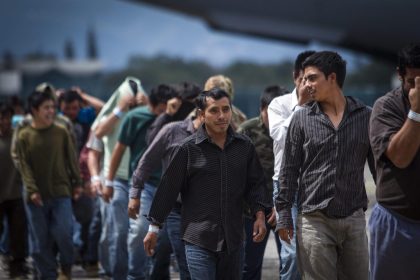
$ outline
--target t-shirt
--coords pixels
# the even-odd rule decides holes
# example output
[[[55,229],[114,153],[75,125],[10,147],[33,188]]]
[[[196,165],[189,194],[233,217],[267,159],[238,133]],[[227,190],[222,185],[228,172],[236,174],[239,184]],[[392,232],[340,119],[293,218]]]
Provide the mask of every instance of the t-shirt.
[[[118,141],[123,144],[130,147],[130,167],[129,172],[130,176],[132,175],[137,166],[139,160],[147,148],[146,135],[148,127],[152,124],[156,117],[149,109],[146,105],[135,109],[127,113],[127,114],[123,120],[119,132]],[[159,183],[160,171],[158,172],[154,172],[150,177],[149,182],[155,186]]]
[[[390,142],[390,137],[398,132],[406,121],[410,106],[408,98],[402,91],[400,87],[390,92],[376,101],[373,108],[370,123],[370,140],[376,163],[377,177],[376,183],[377,187],[376,194],[378,203],[385,207],[411,219],[420,220],[420,151],[418,151],[410,165],[408,167],[401,169],[395,166],[387,157],[385,153]]]
[[[103,171],[105,176],[109,174],[111,158],[113,151],[118,139],[118,135],[119,127],[122,124],[119,120],[115,125],[111,132],[104,136],[102,138],[104,149]],[[126,149],[121,160],[115,175],[115,178],[126,180],[130,179],[129,178],[129,166],[130,152]],[[106,120],[107,116],[103,116],[102,121]]]
[[[71,188],[77,186],[82,186],[74,145],[68,132],[64,127],[54,124],[49,127],[44,129],[36,129],[31,126],[26,126],[18,132],[16,146],[19,157],[19,167],[28,197],[38,191],[43,199],[71,196]]]

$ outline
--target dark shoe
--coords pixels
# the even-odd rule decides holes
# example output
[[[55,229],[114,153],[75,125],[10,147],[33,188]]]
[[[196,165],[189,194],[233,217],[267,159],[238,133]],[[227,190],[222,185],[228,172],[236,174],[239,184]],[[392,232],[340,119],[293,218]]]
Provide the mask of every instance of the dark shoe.
[[[58,280],[71,280],[72,278],[72,267],[70,266],[62,266],[58,276]]]

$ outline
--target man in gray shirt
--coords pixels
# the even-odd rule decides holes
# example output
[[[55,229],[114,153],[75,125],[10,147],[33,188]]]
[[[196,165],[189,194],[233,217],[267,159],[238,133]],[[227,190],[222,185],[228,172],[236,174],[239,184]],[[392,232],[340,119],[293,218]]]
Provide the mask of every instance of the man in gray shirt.
[[[324,51],[313,54],[303,62],[305,85],[314,100],[294,115],[289,126],[280,173],[280,191],[276,199],[276,207],[279,214],[278,226],[280,237],[288,243],[293,235],[293,224],[291,209],[297,191],[298,218],[296,227],[298,266],[303,279],[368,279],[368,253],[364,211],[367,207],[367,198],[364,186],[364,168],[366,160],[371,153],[369,144],[368,131],[370,109],[352,97],[344,97],[342,90],[346,72],[346,62],[335,52]]]

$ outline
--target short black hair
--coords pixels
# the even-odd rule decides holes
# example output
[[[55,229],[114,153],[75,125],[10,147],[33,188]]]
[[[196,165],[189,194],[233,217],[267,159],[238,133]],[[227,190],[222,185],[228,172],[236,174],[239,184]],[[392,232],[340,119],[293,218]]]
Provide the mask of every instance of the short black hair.
[[[75,101],[83,102],[83,100],[79,93],[77,91],[73,90],[67,90],[61,94],[58,100],[59,104],[61,105],[62,101],[63,102],[67,104],[71,103]]]
[[[402,48],[398,53],[398,60],[397,65],[398,73],[403,77],[406,73],[406,68],[420,68],[420,45],[412,43]]]
[[[319,51],[321,52],[316,52],[307,58],[303,63],[303,68],[313,66],[319,69],[324,74],[326,79],[331,73],[335,73],[337,78],[337,83],[340,88],[343,87],[346,74],[346,62],[337,52],[329,51]]]
[[[162,103],[166,104],[168,100],[174,97],[178,96],[176,89],[172,86],[165,84],[159,84],[159,85],[153,88],[149,96],[149,101],[152,106],[155,107]]]
[[[178,93],[179,98],[184,101],[186,100],[190,100],[196,98],[202,91],[202,89],[197,84],[190,82],[184,81],[177,85]]]
[[[19,106],[23,108],[24,108],[24,104],[23,100],[20,97],[16,95],[12,95],[12,97],[11,95],[9,99],[8,97],[8,103],[13,107]]]
[[[285,94],[290,93],[290,91],[284,87],[279,85],[273,85],[266,87],[261,95],[260,100],[260,109],[263,109],[269,106],[269,105],[273,99],[279,96],[281,96]]]
[[[295,60],[294,66],[294,70],[293,75],[295,80],[299,75],[301,70],[302,71],[304,69],[303,67],[303,63],[306,59],[307,58],[315,53],[316,52],[312,50],[308,50],[298,54]]]
[[[28,96],[28,105],[30,113],[33,114],[32,109],[34,109],[38,110],[41,104],[48,100],[52,100],[54,103],[56,99],[54,95],[48,90],[43,91],[39,91],[35,90]]]
[[[224,97],[228,98],[230,106],[231,104],[231,100],[227,92],[220,88],[216,87],[207,91],[203,91],[197,98],[196,101],[196,105],[197,109],[199,109],[203,111],[207,108],[207,97],[213,98],[214,100],[218,100]]]
[[[12,105],[11,106],[10,102],[0,102],[0,115],[2,116],[6,116],[4,115],[11,114],[9,115],[13,116],[14,112]]]

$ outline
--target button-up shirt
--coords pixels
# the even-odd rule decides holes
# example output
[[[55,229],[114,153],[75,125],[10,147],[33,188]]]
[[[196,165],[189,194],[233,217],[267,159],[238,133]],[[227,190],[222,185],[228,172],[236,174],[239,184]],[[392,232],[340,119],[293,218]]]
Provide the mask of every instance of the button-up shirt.
[[[369,143],[368,130],[371,110],[363,104],[350,97],[346,97],[346,108],[339,126],[335,128],[327,115],[323,113],[320,106],[317,102],[313,102],[303,109],[296,112],[290,124],[287,135],[285,149],[280,174],[280,191],[276,199],[276,207],[279,214],[278,228],[291,228],[293,224],[290,210],[297,191],[298,193],[298,212],[303,213],[309,213],[321,209],[327,216],[335,218],[346,217],[350,215],[359,208],[367,209],[367,198],[364,183],[364,168],[367,157],[369,158],[370,168],[374,175],[373,159]]]
[[[253,145],[248,137],[234,132],[229,128],[225,144],[223,149],[212,142],[203,125],[180,145],[177,152],[163,176],[154,198],[148,218],[155,224],[161,224],[167,216],[177,198],[178,193],[181,193],[182,201],[182,225],[181,230],[184,242],[185,241],[214,252],[226,250],[231,252],[241,247],[243,243],[243,201],[246,200],[253,214],[260,210],[271,211],[272,203],[270,197],[265,187],[264,175]]]
[[[175,150],[183,140],[195,132],[192,119],[190,118],[185,119],[187,120],[170,123],[166,125],[160,130],[139,161],[138,165],[133,174],[133,181],[132,188],[130,188],[130,198],[139,198],[141,191],[144,187],[145,182],[149,179],[150,174],[161,167],[164,172],[169,165]]]
[[[287,94],[277,97],[269,104],[268,109],[269,127],[270,135],[273,140],[273,151],[275,159],[274,168],[273,180],[277,181],[279,176],[280,168],[284,151],[285,140],[288,127],[290,122],[290,118],[294,110],[298,103],[298,101],[296,89],[294,89],[292,93]]]

